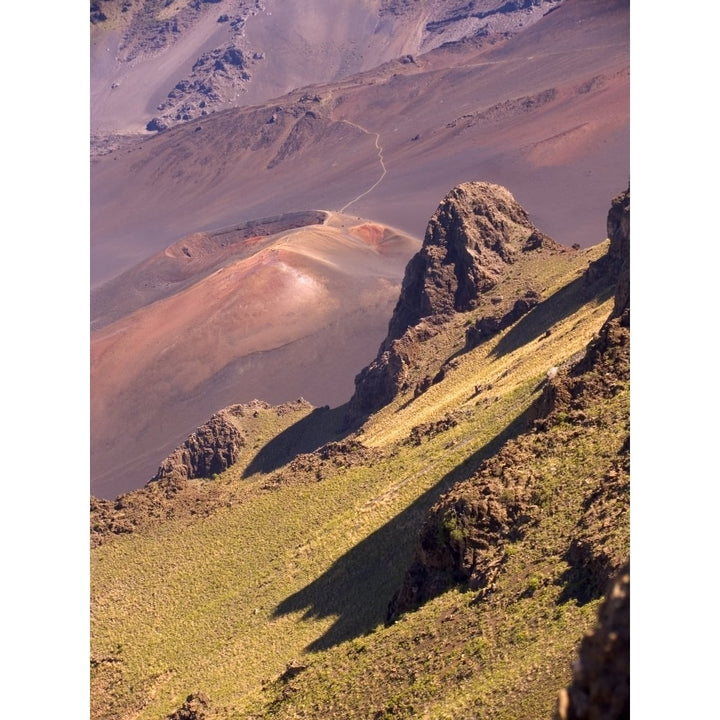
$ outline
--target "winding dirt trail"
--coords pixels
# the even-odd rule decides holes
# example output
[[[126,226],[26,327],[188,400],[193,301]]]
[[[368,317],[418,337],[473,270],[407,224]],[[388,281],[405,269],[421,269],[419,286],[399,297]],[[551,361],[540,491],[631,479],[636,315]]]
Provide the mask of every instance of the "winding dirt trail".
[[[375,135],[375,146],[378,152],[378,159],[383,172],[375,183],[366,190],[355,197],[338,210],[343,213],[353,204],[373,191],[383,180],[387,173],[387,169],[384,162],[383,153],[383,148],[380,142],[380,134],[372,132],[360,125],[347,120],[341,120],[343,122],[356,128],[369,135]]]

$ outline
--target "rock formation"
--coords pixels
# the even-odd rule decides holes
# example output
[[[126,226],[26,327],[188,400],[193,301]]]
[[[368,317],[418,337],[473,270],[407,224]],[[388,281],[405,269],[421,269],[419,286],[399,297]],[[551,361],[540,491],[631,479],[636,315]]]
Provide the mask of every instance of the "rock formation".
[[[523,253],[546,247],[557,247],[556,243],[537,229],[509,191],[503,187],[485,182],[468,182],[455,187],[444,199],[429,222],[421,249],[408,263],[402,285],[401,294],[389,324],[388,335],[381,345],[376,360],[355,378],[356,390],[350,404],[350,413],[356,415],[373,412],[388,403],[405,385],[407,368],[417,350],[416,343],[437,331],[433,327],[441,324],[454,313],[472,310],[479,296],[493,288],[507,268]]]
[[[535,521],[542,501],[541,493],[534,493],[533,458],[555,450],[543,447],[542,435],[554,426],[568,422],[577,426],[581,434],[588,403],[614,396],[629,378],[629,241],[629,191],[614,200],[607,220],[611,243],[606,256],[589,273],[614,272],[618,278],[614,309],[597,337],[588,346],[586,354],[568,370],[561,370],[548,379],[543,395],[528,416],[536,418],[532,431],[507,442],[497,454],[485,461],[470,479],[455,486],[431,509],[420,531],[414,560],[401,586],[390,602],[387,615],[389,621],[458,583],[484,591],[489,589],[502,561],[505,545],[522,538],[526,527]],[[596,489],[584,502],[584,510],[565,556],[571,567],[570,580],[588,599],[601,593],[609,580],[626,559],[614,529],[625,524],[629,491],[629,434],[617,456],[609,459],[607,470]]]
[[[630,279],[630,188],[613,199],[607,218],[607,236],[610,240],[610,246],[607,254],[589,267],[586,276],[588,282],[593,282],[598,276],[609,273],[617,277],[617,287],[615,297],[615,304],[612,317],[624,317],[623,324],[629,327]]]
[[[613,317],[628,314],[624,324],[629,325],[630,285],[630,190],[629,188],[614,199],[607,220],[607,232],[611,242],[608,256],[617,267],[618,281]]]
[[[486,182],[471,182],[457,186],[445,198],[429,221],[422,248],[411,260],[407,266],[400,297],[391,320],[384,348],[424,317],[437,321],[450,314],[472,309],[478,296],[493,287],[503,272],[522,252],[554,243],[535,228],[525,211],[506,188]]]
[[[598,625],[594,632],[583,639],[574,671],[572,682],[568,688],[560,691],[555,720],[622,720],[630,718],[630,568],[628,562],[620,571],[608,591],[598,614]]]
[[[472,480],[458,485],[443,497],[429,512],[422,526],[417,544],[415,559],[406,574],[403,584],[390,601],[386,619],[391,622],[404,612],[414,608],[445,591],[455,584],[465,584],[471,589],[484,590],[490,587],[502,561],[506,545],[521,538],[528,523],[533,521],[531,500],[532,478],[522,470],[518,472],[516,468],[531,457],[531,450],[510,442],[502,451],[485,463]]]
[[[495,316],[486,316],[475,321],[466,331],[466,349],[472,349],[491,336],[510,326],[528,312],[539,303],[540,297],[538,293],[532,290],[528,290],[523,297],[516,300],[510,309]]]
[[[176,477],[182,479],[208,478],[225,470],[236,462],[239,453],[245,443],[243,437],[230,420],[230,415],[226,409],[212,416],[208,422],[200,427],[186,439],[184,443],[162,462],[156,474],[151,481],[158,481],[164,478]]]
[[[204,720],[209,704],[207,699],[203,693],[196,693],[188,696],[182,706],[172,714],[167,716],[167,720]]]
[[[571,368],[562,371],[548,381],[541,396],[530,413],[536,418],[536,428],[543,429],[554,413],[576,410],[582,402],[582,396],[587,393],[602,394],[609,397],[616,391],[618,381],[630,380],[630,193],[629,189],[613,199],[608,216],[607,226],[610,245],[607,254],[591,265],[585,273],[586,283],[594,283],[601,274],[609,274],[617,278],[613,311],[596,338],[589,343],[584,357]]]

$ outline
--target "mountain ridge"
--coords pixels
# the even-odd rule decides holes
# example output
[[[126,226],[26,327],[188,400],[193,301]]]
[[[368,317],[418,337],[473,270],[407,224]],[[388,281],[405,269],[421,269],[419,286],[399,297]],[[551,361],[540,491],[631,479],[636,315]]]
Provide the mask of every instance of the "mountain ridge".
[[[383,334],[385,318],[395,297],[384,276],[374,296],[362,294],[372,312],[342,317],[330,307],[326,334],[315,343],[312,333],[289,339],[284,315],[273,316],[271,303],[254,302],[253,311],[263,309],[268,332],[287,341],[270,349],[256,346],[241,359],[228,357],[227,344],[197,339],[200,326],[212,327],[218,316],[196,318],[192,332],[175,323],[176,335],[168,336],[170,300],[153,307],[171,288],[180,289],[204,263],[200,246],[220,230],[308,211],[356,213],[350,225],[373,224],[397,229],[398,233],[420,239],[440,197],[464,180],[480,176],[512,189],[535,225],[564,246],[593,244],[618,178],[628,175],[628,3],[566,0],[550,13],[515,28],[507,38],[502,32],[445,43],[426,52],[400,54],[328,83],[308,85],[290,93],[182,122],[162,133],[142,133],[133,140],[103,140],[104,154],[93,153],[91,164],[91,344],[106,345],[109,320],[130,322],[131,310],[141,325],[157,324],[164,346],[150,350],[138,332],[119,351],[128,355],[126,366],[93,376],[92,397],[92,489],[109,497],[138,485],[185,436],[224,403],[248,401],[258,395],[276,403],[302,395],[317,405],[343,403],[356,373]],[[115,4],[118,22],[128,22],[141,7],[162,13],[162,24],[186,11],[204,16],[208,31],[227,33],[234,20],[228,4],[176,2],[166,6],[136,2],[124,12]],[[166,350],[175,359],[181,347],[190,366],[165,399],[174,409],[150,420],[159,404],[151,395],[169,380],[153,366],[149,394],[137,360]],[[107,399],[107,385],[125,377],[131,384],[124,404],[138,409],[108,431],[107,412],[120,414],[122,405]],[[453,15],[451,6],[423,1],[412,4],[392,22],[415,22],[424,8]],[[223,293],[226,308],[233,304],[232,284],[207,277],[205,289]],[[99,43],[91,64],[101,75],[115,52]],[[306,276],[310,258],[284,255],[281,261]],[[397,275],[415,250],[409,243],[396,246]],[[481,14],[504,4],[475,2],[462,12]],[[519,14],[540,12],[544,5],[511,2]],[[194,256],[177,255],[173,260],[161,254],[179,243]],[[505,320],[487,314],[489,325],[510,321],[512,308],[499,307]],[[140,451],[131,455],[119,447],[129,437]],[[202,362],[214,369],[211,379],[198,378]],[[90,34],[99,42],[101,28],[116,20],[94,24]],[[186,285],[185,301],[206,291]],[[298,355],[300,372],[288,372],[292,354]],[[107,91],[121,99],[131,83]],[[269,55],[252,67],[260,83],[259,66],[272,62]],[[330,349],[348,349],[330,363]],[[181,42],[185,30],[164,32]],[[536,301],[529,295],[517,309]],[[277,9],[267,9],[279,23]],[[215,22],[224,13],[229,22]],[[274,389],[266,378],[277,378]]]
[[[350,412],[357,414],[377,410],[395,396],[400,388],[407,384],[404,374],[417,338],[417,324],[424,320],[422,333],[435,333],[434,325],[441,325],[446,316],[474,308],[479,295],[492,289],[508,265],[512,264],[520,254],[545,249],[557,251],[560,247],[531,223],[526,213],[505,188],[488,183],[466,183],[456,187],[446,196],[429,222],[421,250],[411,259],[406,268],[399,299],[389,323],[388,334],[380,347],[376,360],[355,378],[356,391],[350,401]]]
[[[599,582],[618,567],[628,548],[628,384],[629,318],[625,269],[629,244],[617,229],[629,228],[629,195],[612,203],[608,224],[610,241],[588,251],[542,246],[509,266],[493,288],[479,294],[476,307],[449,315],[426,337],[415,331],[415,341],[422,350],[409,375],[420,380],[432,369],[446,368],[445,376],[423,392],[403,388],[356,430],[343,429],[346,407],[313,409],[301,399],[282,408],[258,402],[228,410],[244,436],[238,461],[213,480],[189,480],[181,475],[160,477],[113,502],[93,499],[92,528],[94,547],[93,717],[110,719],[133,707],[140,717],[168,717],[193,704],[207,717],[412,717],[420,713],[470,718],[480,711],[510,719],[521,706],[528,717],[585,717],[582,704],[601,670],[589,660],[571,690],[571,662],[583,633],[592,629],[603,592]],[[529,284],[537,288],[540,303],[475,346],[466,347],[467,329],[498,305],[492,299],[511,290],[520,298]],[[417,561],[438,568],[446,579],[420,591]],[[158,564],[184,568],[161,579],[145,573]],[[499,544],[483,533],[485,518],[500,531]],[[433,540],[418,557],[413,539],[420,527],[420,543]],[[397,588],[412,589],[408,606],[400,594],[391,602]],[[216,660],[198,666],[198,654]],[[479,487],[482,503],[467,494]],[[241,656],[243,672],[230,671]],[[455,570],[475,567],[468,578]],[[262,638],[275,637],[272,651]],[[390,601],[392,624],[385,626]]]
[[[90,696],[92,720],[230,720],[234,718],[554,718],[627,717],[629,708],[630,232],[629,173],[629,3],[625,0],[307,0],[97,0],[91,3],[91,300]]]

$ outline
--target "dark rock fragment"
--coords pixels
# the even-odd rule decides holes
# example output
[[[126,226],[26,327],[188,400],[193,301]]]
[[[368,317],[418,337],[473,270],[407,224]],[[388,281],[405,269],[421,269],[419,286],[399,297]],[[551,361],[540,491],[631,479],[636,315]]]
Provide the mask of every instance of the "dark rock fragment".
[[[149,131],[154,131],[161,132],[167,129],[168,127],[167,123],[163,119],[156,117],[154,117],[147,123],[146,128]]]

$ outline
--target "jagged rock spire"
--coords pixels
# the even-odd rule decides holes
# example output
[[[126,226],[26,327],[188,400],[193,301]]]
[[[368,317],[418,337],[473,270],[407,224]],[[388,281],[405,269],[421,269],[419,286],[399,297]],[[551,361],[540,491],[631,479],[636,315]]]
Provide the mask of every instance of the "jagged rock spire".
[[[505,187],[487,182],[466,182],[455,187],[446,195],[429,222],[421,249],[407,264],[399,299],[389,324],[388,334],[380,347],[376,360],[355,378],[356,390],[350,404],[350,417],[374,411],[391,401],[403,385],[404,371],[416,340],[415,326],[423,320],[430,324],[439,324],[455,313],[473,309],[480,295],[494,287],[505,271],[523,253],[543,247],[557,247],[556,243],[536,228],[525,211]]]

